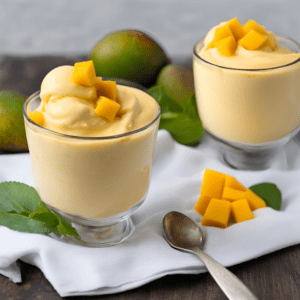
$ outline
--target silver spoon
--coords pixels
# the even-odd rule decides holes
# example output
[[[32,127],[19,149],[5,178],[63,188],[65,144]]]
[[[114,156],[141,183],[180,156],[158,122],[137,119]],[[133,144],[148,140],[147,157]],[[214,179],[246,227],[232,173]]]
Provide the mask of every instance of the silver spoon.
[[[195,222],[185,215],[179,212],[172,211],[165,215],[163,220],[164,236],[168,243],[175,249],[187,252],[193,253],[199,256],[206,266],[209,272],[229,299],[234,300],[240,299],[243,300],[259,300],[236,276],[209,256],[202,251],[201,249],[204,243],[203,234],[199,226]]]

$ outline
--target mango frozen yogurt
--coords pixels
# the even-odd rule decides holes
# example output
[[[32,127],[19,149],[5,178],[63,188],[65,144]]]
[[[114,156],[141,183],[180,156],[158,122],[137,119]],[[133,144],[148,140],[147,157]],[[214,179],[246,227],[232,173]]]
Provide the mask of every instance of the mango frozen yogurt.
[[[299,83],[300,75],[300,47],[291,40],[277,36],[253,20],[250,20],[243,25],[235,18],[221,23],[210,30],[204,39],[197,43],[194,49],[194,60],[193,64],[197,105],[200,117],[205,129],[212,134],[229,141],[253,144],[258,144],[280,139],[295,130],[300,124],[300,87]]]
[[[153,159],[160,112],[158,103],[144,91],[130,87],[118,85],[113,81],[105,81],[95,75],[94,64],[90,61],[78,63],[73,66],[63,66],[56,68],[47,74],[42,83],[40,93],[36,93],[27,100],[25,119],[27,136],[35,185],[42,199],[45,203],[58,210],[71,215],[94,219],[108,218],[126,212],[134,207],[144,199],[148,190]]]

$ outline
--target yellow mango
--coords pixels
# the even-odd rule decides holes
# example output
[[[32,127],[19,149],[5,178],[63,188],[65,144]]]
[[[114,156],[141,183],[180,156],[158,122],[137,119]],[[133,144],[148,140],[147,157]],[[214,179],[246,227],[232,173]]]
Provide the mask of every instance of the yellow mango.
[[[247,190],[246,187],[245,187],[235,178],[229,175],[226,175],[225,178],[225,186],[235,189],[243,191],[246,191]]]
[[[214,198],[221,199],[224,185],[225,183],[225,174],[213,170],[207,169],[205,169],[201,188],[200,195],[207,196],[211,198]]]
[[[195,208],[195,211],[199,213],[199,214],[203,216],[204,215],[208,205],[209,205],[209,203],[211,199],[212,198],[207,196],[201,195],[200,196],[196,204],[194,210]]]
[[[214,45],[222,55],[227,56],[232,56],[235,52],[237,45],[237,44],[233,36],[228,36],[230,37],[227,37],[214,43]]]
[[[225,186],[223,190],[222,199],[227,199],[225,200],[233,201],[245,198],[245,192],[240,190],[234,189],[230,187]]]
[[[261,208],[266,207],[266,203],[257,195],[250,189],[247,189],[245,193],[245,198],[248,200],[249,204],[250,207],[252,211]]]
[[[245,36],[246,33],[243,27],[236,17],[227,22],[232,33],[236,41],[240,39]]]
[[[215,227],[226,228],[228,225],[229,219],[231,212],[231,204],[229,201],[212,198],[210,202],[203,217],[201,221],[201,224],[205,226],[211,226]]]
[[[115,81],[103,81],[101,78],[97,77],[95,82],[95,86],[97,93],[98,96],[104,96],[115,101],[116,100],[117,90],[117,86]]]
[[[43,127],[45,122],[44,116],[41,112],[35,111],[28,113],[28,117],[35,123],[40,126]]]
[[[92,60],[88,61],[75,63],[73,72],[72,77],[72,81],[76,84],[86,86],[93,86],[95,83],[96,78],[96,74],[93,62]]]
[[[214,43],[220,40],[233,35],[228,24],[226,24],[216,29],[215,33],[214,38],[211,43],[207,46],[207,49],[214,47]]]
[[[238,44],[248,50],[256,50],[265,43],[266,39],[266,37],[254,30],[250,30],[243,38],[238,41]]]
[[[254,20],[250,19],[243,27],[243,28],[246,34],[247,33],[251,31],[251,30],[255,30],[255,31],[264,35],[268,34],[267,33],[267,32],[264,27],[260,25],[256,22]]]
[[[116,102],[103,96],[100,96],[98,102],[97,107],[96,105],[95,112],[96,114],[109,120],[110,121],[114,121],[116,114],[120,108],[120,104],[119,104]]]
[[[247,199],[240,199],[242,200],[238,200],[231,203],[231,210],[234,218],[237,223],[252,219],[254,218],[254,217],[249,206]]]
[[[278,43],[276,38],[273,32],[268,32],[267,35],[267,39],[265,43],[265,44],[267,47],[268,45],[273,52],[276,48]]]

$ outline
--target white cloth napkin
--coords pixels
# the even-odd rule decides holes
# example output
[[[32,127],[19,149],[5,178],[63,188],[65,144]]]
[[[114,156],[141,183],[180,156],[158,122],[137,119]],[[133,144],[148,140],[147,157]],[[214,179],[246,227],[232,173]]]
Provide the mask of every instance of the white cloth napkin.
[[[21,282],[20,271],[16,263],[18,259],[38,267],[61,296],[88,295],[99,295],[120,292],[138,287],[168,274],[195,274],[207,271],[203,263],[194,255],[177,251],[170,247],[162,236],[162,220],[165,214],[173,210],[183,212],[199,223],[202,217],[194,211],[194,206],[198,198],[204,169],[209,168],[235,176],[241,183],[248,187],[257,183],[268,182],[276,183],[282,193],[282,207],[280,211],[266,208],[255,211],[255,218],[223,229],[202,226],[206,240],[204,250],[216,260],[225,266],[229,266],[249,260],[285,247],[300,243],[300,144],[298,136],[286,146],[270,170],[260,171],[242,171],[231,169],[219,160],[213,143],[205,137],[199,147],[186,147],[175,142],[165,130],[159,132],[150,188],[146,202],[132,215],[136,229],[129,239],[119,245],[107,248],[87,248],[64,243],[43,235],[22,233],[0,226],[0,273],[16,282]],[[31,171],[29,154],[0,155],[0,181],[18,181],[34,186]]]

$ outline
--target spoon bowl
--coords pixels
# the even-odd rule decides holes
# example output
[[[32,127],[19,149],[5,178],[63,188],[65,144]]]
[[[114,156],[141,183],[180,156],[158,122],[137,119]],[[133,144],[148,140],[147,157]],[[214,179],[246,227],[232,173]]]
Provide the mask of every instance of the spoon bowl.
[[[171,246],[176,249],[182,251],[193,253],[199,256],[206,266],[212,276],[229,299],[235,300],[240,299],[247,300],[258,300],[254,294],[232,273],[225,268],[201,250],[201,249],[204,244],[203,234],[199,226],[190,218],[180,212],[172,211],[165,215],[163,222],[164,237]]]

